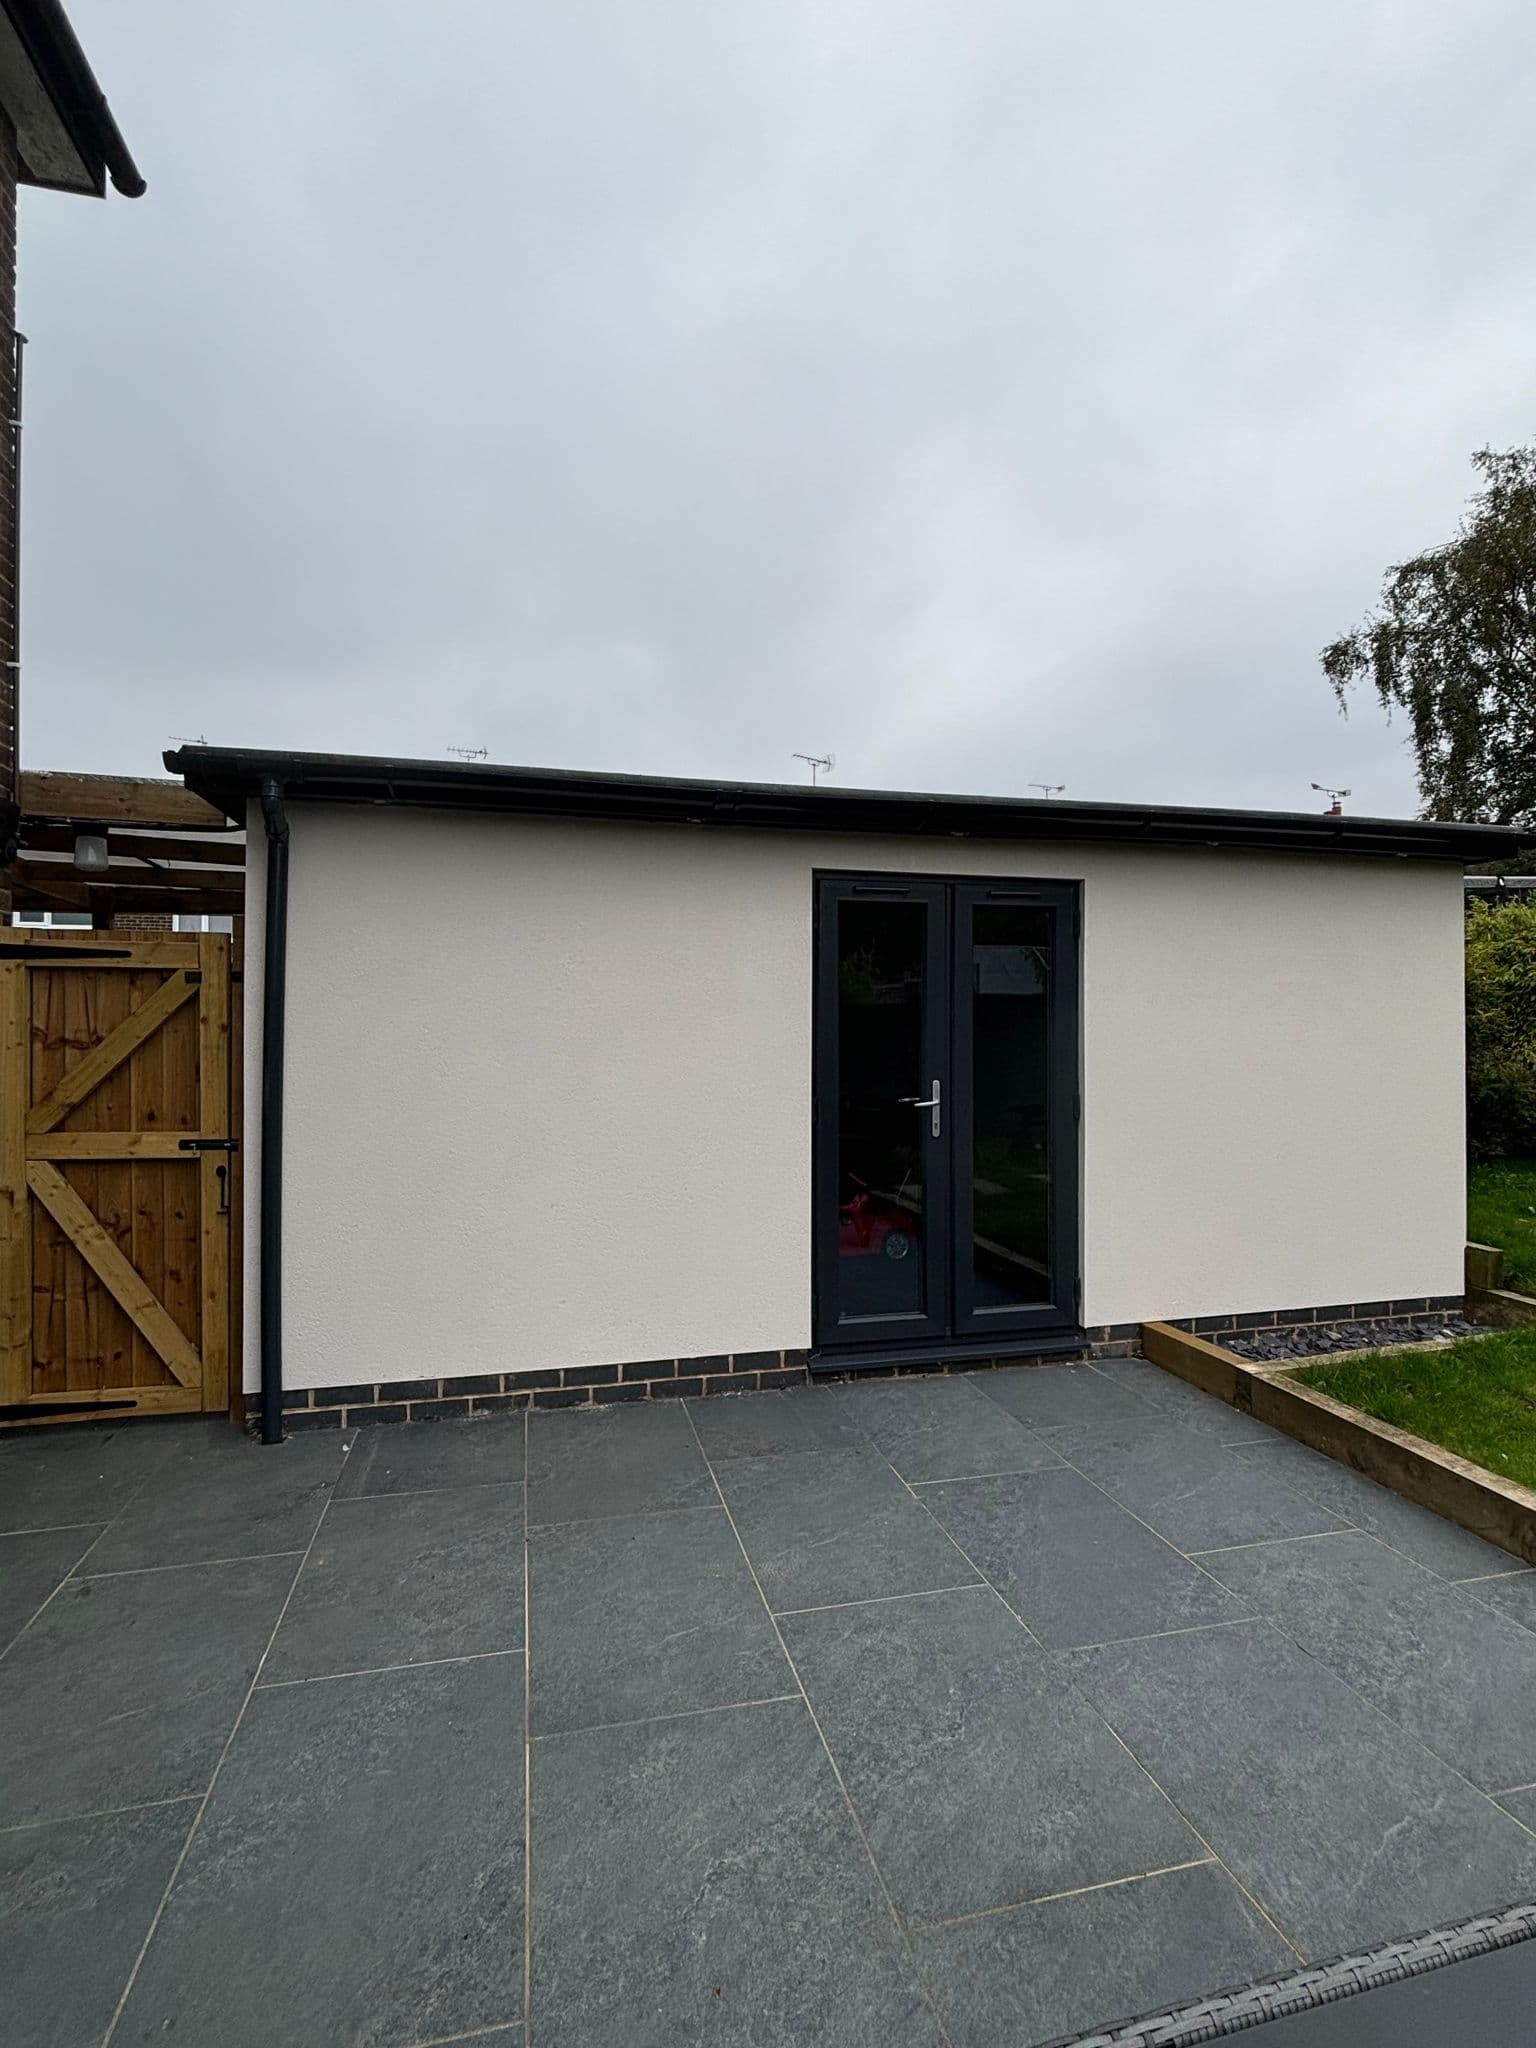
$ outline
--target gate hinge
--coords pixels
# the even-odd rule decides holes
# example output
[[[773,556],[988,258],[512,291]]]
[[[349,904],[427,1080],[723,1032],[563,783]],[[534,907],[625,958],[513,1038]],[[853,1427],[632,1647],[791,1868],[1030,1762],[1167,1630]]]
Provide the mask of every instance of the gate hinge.
[[[237,1152],[240,1148],[240,1140],[232,1137],[218,1138],[183,1138],[179,1141],[178,1150],[195,1153],[216,1152]]]

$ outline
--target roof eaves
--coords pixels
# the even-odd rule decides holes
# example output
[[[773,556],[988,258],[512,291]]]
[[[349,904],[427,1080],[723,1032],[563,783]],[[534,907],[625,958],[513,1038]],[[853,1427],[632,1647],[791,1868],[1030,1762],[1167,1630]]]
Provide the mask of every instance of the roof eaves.
[[[853,831],[904,836],[1096,841],[1166,846],[1201,846],[1491,862],[1512,857],[1533,840],[1517,828],[1427,821],[1003,798],[681,779],[337,755],[235,750],[189,746],[165,753],[165,766],[233,817],[267,780],[279,781],[290,798],[315,801],[478,809],[611,820],[627,819],[770,829]]]

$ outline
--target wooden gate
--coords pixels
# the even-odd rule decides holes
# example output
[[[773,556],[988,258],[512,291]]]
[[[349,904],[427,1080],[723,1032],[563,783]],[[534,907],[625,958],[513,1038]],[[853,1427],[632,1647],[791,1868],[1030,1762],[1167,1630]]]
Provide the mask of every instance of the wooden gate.
[[[225,1409],[230,1401],[232,1215],[238,1211],[238,1155],[232,1145],[230,940],[222,934],[129,940],[108,932],[70,933],[0,929],[0,1421]]]

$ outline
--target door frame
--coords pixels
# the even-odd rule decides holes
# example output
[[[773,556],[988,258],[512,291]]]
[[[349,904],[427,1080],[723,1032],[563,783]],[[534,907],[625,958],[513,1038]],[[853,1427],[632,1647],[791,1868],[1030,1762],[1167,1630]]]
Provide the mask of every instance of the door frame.
[[[976,1357],[1025,1356],[1078,1348],[1081,1342],[1081,885],[1074,881],[1006,876],[908,874],[898,871],[813,869],[812,1116],[812,1365],[831,1370]],[[928,1314],[891,1320],[886,1333],[855,1339],[838,1334],[833,1290],[838,1259],[837,920],[823,909],[854,896],[925,902],[930,905],[925,962],[925,1053],[948,1082],[945,1134],[924,1180],[937,1212],[950,1215],[951,1232],[924,1232]],[[1051,1302],[992,1312],[975,1309],[969,1251],[973,1230],[970,1182],[952,1166],[966,1154],[973,1125],[970,974],[961,972],[962,930],[968,956],[970,909],[989,902],[1037,906],[1055,912],[1054,957],[1047,1025],[1047,1115],[1052,1147],[1050,1221],[1054,1288]]]

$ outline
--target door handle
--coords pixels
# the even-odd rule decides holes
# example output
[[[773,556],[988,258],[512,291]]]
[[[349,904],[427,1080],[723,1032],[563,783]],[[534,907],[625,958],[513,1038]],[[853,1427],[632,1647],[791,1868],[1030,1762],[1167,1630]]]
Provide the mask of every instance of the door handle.
[[[931,1135],[936,1138],[941,1135],[942,1123],[941,1088],[939,1079],[935,1078],[932,1083],[932,1093],[929,1098],[913,1097],[898,1098],[903,1105],[932,1110]]]

